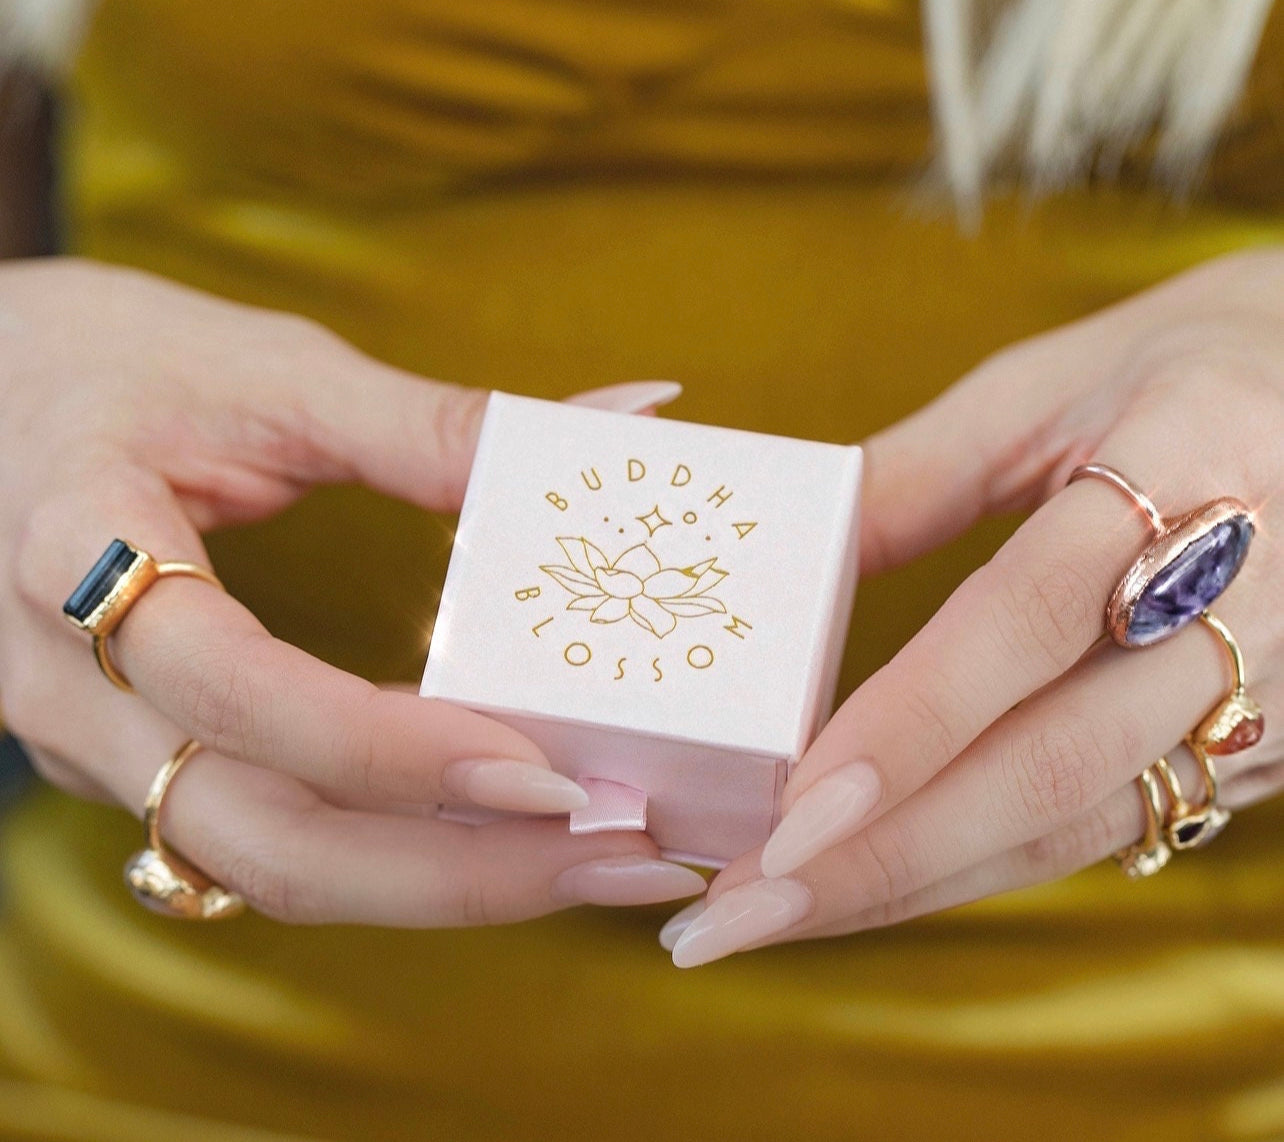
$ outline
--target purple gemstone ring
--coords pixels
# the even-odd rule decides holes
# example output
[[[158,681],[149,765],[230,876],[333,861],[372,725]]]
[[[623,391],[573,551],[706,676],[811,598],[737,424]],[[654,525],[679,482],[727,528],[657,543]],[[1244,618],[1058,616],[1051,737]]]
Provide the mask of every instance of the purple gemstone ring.
[[[1090,477],[1106,481],[1126,494],[1145,515],[1156,535],[1125,573],[1113,593],[1106,610],[1106,626],[1115,643],[1131,648],[1148,646],[1164,640],[1200,616],[1220,596],[1242,567],[1254,534],[1254,523],[1248,507],[1236,498],[1224,497],[1210,502],[1171,522],[1165,521],[1152,501],[1116,469],[1103,464],[1092,463],[1079,466],[1071,473],[1068,482]]]

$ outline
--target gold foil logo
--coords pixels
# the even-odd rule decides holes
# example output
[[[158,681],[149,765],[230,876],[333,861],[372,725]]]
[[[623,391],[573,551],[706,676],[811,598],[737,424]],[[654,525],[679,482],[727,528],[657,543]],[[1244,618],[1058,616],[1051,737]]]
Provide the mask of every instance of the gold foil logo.
[[[559,520],[562,534],[552,533],[564,559],[538,565],[543,578],[512,591],[512,598],[522,609],[540,607],[529,634],[556,647],[565,666],[582,676],[599,676],[614,683],[641,678],[647,684],[665,682],[673,675],[702,673],[713,667],[722,653],[746,644],[752,637],[753,623],[733,611],[735,591],[727,590],[730,573],[710,551],[758,541],[758,522],[727,504],[741,502],[731,485],[702,479],[697,466],[684,463],[661,465],[634,456],[613,472],[611,467],[585,467],[573,483],[539,493],[546,512]],[[565,604],[552,613],[544,609],[558,592]],[[646,634],[627,635],[635,626]],[[616,532],[614,541],[604,538],[607,531]]]
[[[590,622],[608,625],[628,618],[661,640],[675,630],[679,620],[726,612],[726,604],[710,594],[729,574],[716,566],[716,556],[687,567],[665,567],[646,543],[635,544],[610,562],[601,549],[584,537],[559,537],[557,541],[571,565],[541,565],[541,570],[574,596],[567,610],[590,612]]]

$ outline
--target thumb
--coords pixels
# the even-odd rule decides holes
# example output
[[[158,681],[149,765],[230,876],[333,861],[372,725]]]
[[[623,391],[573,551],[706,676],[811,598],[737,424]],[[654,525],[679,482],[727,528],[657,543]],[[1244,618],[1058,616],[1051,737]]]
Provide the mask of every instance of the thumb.
[[[957,537],[986,515],[1032,509],[1043,500],[1109,426],[1109,410],[1099,409],[1100,427],[1073,424],[1068,412],[1080,393],[1092,383],[1093,361],[1076,343],[1080,336],[1064,331],[1016,345],[985,361],[930,404],[864,441],[865,469],[862,510],[862,576],[874,575],[900,565]]]
[[[304,424],[308,442],[321,457],[320,470],[308,472],[312,482],[356,481],[431,510],[454,511],[460,507],[489,395],[488,391],[429,380],[354,353],[342,372],[337,371],[309,397]],[[681,386],[671,382],[647,381],[618,384],[572,396],[572,402],[621,412],[641,413],[670,402],[680,394]]]

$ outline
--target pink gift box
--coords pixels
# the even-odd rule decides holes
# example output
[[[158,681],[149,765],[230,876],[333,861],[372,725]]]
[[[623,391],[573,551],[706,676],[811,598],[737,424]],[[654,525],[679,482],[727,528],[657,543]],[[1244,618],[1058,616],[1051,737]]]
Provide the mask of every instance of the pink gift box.
[[[778,819],[784,778],[830,712],[856,584],[861,449],[494,394],[487,410],[433,634],[421,692],[476,710],[518,729],[542,747],[555,768],[583,784],[593,802],[569,823],[574,830],[644,827],[669,856],[715,867],[765,841]]]

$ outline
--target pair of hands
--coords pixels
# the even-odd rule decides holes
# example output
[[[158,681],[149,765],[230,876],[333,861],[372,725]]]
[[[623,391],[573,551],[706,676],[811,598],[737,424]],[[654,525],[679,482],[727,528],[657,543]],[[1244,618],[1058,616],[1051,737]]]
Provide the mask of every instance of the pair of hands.
[[[314,484],[354,480],[436,511],[460,505],[485,395],[413,377],[373,361],[311,322],[221,301],[135,272],[62,259],[0,268],[0,487],[0,546],[8,555],[0,597],[0,689],[6,718],[46,778],[72,792],[139,809],[158,766],[187,737],[208,746],[166,798],[166,835],[178,850],[260,911],[283,920],[437,926],[516,921],[576,903],[645,904],[702,893],[703,879],[662,859],[643,834],[570,835],[561,820],[525,820],[474,828],[434,818],[437,803],[560,813],[583,798],[522,735],[472,712],[367,684],[272,638],[237,601],[193,579],[158,582],[113,638],[114,656],[138,693],[112,689],[59,609],[79,577],[117,534],[164,558],[206,563],[200,532],[273,515]],[[867,442],[862,574],[876,574],[948,540],[987,512],[1031,509],[1030,519],[895,658],[850,697],[796,768],[785,795],[786,817],[766,849],[740,857],[664,933],[680,965],[702,963],[750,945],[860,930],[1067,873],[1137,839],[1144,820],[1133,778],[1183,737],[1227,689],[1225,657],[1198,627],[1141,653],[1100,644],[1104,600],[1149,533],[1117,491],[1090,481],[1062,489],[1069,470],[1088,458],[1121,467],[1170,514],[1229,493],[1256,509],[1259,534],[1245,570],[1218,610],[1245,647],[1254,694],[1268,711],[1280,708],[1284,615],[1266,588],[1277,559],[1272,496],[1284,469],[1284,255],[1266,252],[1219,260],[1080,323],[1015,347],[986,362],[931,406]],[[1284,788],[1277,733],[1222,766],[1222,804],[1239,807]],[[676,395],[676,387],[641,383],[586,394],[589,403],[638,413]]]

